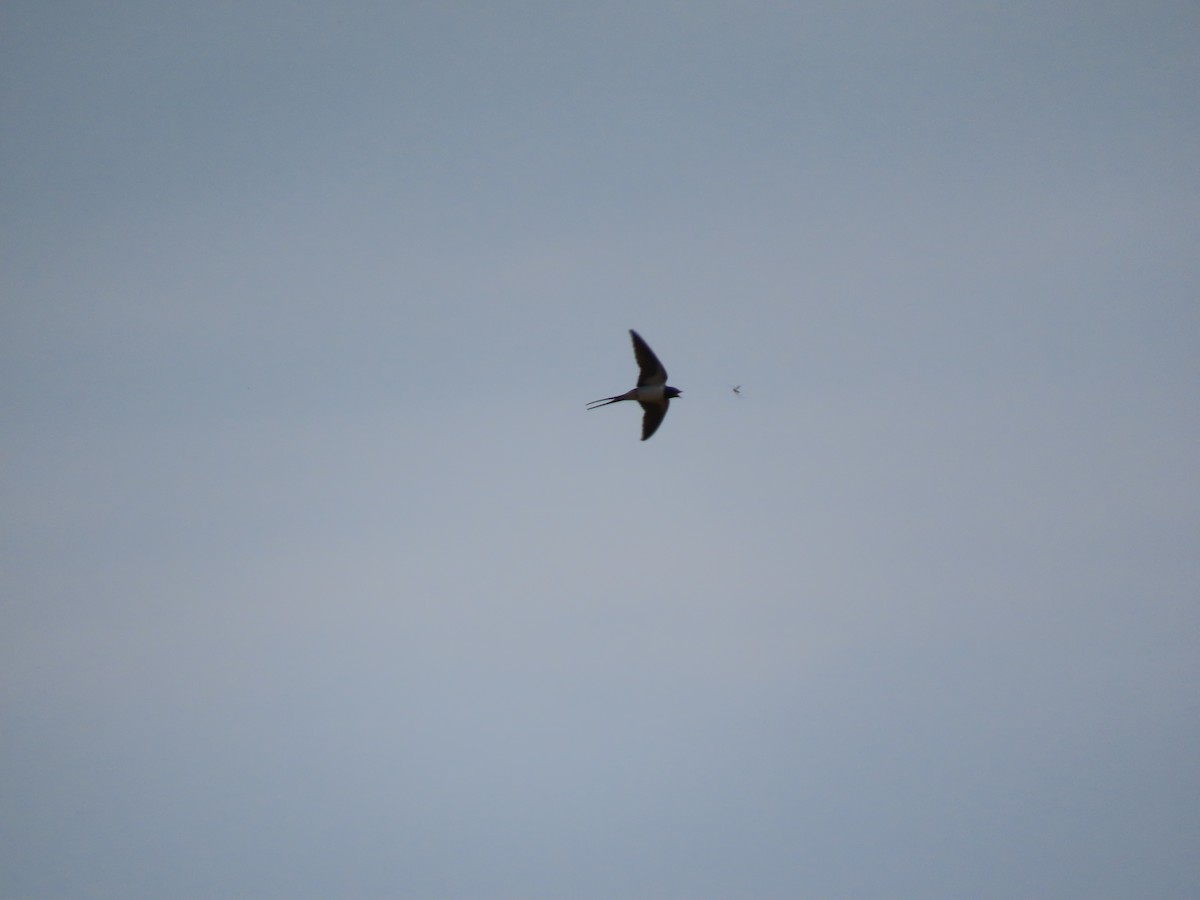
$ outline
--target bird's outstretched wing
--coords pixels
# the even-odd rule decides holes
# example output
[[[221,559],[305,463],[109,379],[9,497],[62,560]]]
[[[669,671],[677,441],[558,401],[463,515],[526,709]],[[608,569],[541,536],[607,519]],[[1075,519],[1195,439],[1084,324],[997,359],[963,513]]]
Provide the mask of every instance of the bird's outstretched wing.
[[[667,414],[669,403],[665,401],[660,403],[646,402],[639,402],[644,411],[642,433],[642,441],[649,439],[659,427]]]
[[[640,369],[640,373],[637,385],[641,387],[662,385],[666,384],[667,378],[666,371],[657,357],[648,345],[632,328],[630,332],[636,359]]]

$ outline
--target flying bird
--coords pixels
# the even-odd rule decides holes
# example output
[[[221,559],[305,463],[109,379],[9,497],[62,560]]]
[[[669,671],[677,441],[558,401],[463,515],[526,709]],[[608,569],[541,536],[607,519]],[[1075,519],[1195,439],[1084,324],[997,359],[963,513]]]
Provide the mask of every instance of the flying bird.
[[[741,385],[737,385],[732,387],[732,391],[737,395],[741,396]]]
[[[634,352],[640,371],[637,387],[623,394],[591,402],[587,406],[591,409],[627,400],[636,400],[643,408],[642,441],[649,439],[660,426],[667,413],[670,399],[681,396],[681,390],[666,385],[667,373],[658,358],[637,332],[630,329]]]

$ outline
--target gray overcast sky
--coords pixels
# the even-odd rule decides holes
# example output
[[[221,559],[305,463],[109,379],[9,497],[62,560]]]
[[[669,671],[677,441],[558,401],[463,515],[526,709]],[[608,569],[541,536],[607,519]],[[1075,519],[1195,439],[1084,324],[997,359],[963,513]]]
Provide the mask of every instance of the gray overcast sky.
[[[247,898],[1182,898],[1200,893],[1200,167],[1200,6],[1187,2],[203,3],[13,1],[0,11],[0,897]],[[584,403],[633,386],[629,327],[643,333],[684,393],[653,440],[641,444],[635,405],[586,412]]]

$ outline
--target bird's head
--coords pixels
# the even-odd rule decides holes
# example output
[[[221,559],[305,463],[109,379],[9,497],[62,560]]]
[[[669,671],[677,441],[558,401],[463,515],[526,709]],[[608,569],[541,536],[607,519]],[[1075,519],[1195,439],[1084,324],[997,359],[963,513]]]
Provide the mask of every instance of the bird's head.
[[[672,399],[681,396],[681,391],[673,387],[669,386],[665,388],[665,395],[668,399]]]

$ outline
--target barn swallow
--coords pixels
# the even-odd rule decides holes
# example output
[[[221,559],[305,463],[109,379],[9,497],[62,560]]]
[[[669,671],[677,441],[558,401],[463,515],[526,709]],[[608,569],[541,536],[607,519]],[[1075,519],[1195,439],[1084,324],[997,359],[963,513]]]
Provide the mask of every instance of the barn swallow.
[[[591,409],[627,400],[635,400],[642,406],[644,413],[641,439],[645,441],[651,437],[661,424],[667,413],[670,399],[681,396],[681,390],[666,385],[667,373],[658,358],[637,332],[631,329],[630,333],[636,358],[640,371],[637,387],[623,394],[591,402],[587,406]]]

